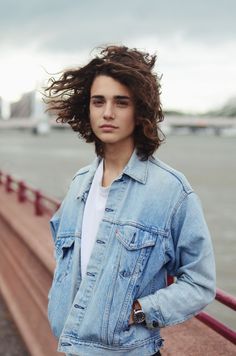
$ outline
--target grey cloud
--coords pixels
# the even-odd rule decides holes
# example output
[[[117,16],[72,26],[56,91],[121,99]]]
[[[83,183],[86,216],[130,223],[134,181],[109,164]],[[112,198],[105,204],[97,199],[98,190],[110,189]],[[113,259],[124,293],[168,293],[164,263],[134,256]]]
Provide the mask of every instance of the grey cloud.
[[[179,32],[187,39],[194,41],[209,42],[215,43],[235,39],[236,31],[235,15],[236,11],[236,1],[232,0],[223,1],[219,0],[196,1],[192,0],[173,0],[169,1],[151,0],[123,0],[117,1],[99,0],[89,0],[85,1],[79,0],[22,0],[24,1],[10,0],[1,2],[0,25],[0,38],[1,46],[9,47],[28,46],[35,45],[39,50],[48,52],[61,51],[76,51],[93,47],[101,43],[124,42],[128,39],[133,39],[148,36],[167,37]]]

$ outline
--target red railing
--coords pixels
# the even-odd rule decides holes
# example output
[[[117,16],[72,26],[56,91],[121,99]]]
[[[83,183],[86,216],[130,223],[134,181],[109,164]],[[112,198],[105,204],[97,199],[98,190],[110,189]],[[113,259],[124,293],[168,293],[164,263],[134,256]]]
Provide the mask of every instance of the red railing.
[[[225,338],[230,341],[234,344],[236,344],[236,331],[232,329],[214,317],[210,315],[206,312],[201,312],[195,317],[199,320],[221,335]],[[236,309],[236,298],[233,296],[224,292],[221,289],[217,288],[215,300],[229,308],[230,308],[235,311]],[[174,279],[172,276],[168,276],[167,279],[167,284],[169,285],[173,283],[174,283]]]
[[[23,182],[25,181],[18,180],[14,178],[10,175],[0,171],[0,185],[5,186],[5,189],[8,193],[15,192],[17,193],[18,201],[22,203],[27,201],[33,203],[34,207],[35,214],[39,216],[45,214],[43,213],[52,214],[60,206],[60,202],[58,200],[51,198],[44,194],[40,192],[40,190],[34,188]]]
[[[201,312],[195,317],[204,323],[230,341],[235,344],[236,344],[236,331],[232,329],[218,320],[212,316],[205,312]],[[215,299],[222,304],[235,311],[236,309],[236,298],[226,293],[220,289],[217,289],[216,295]]]
[[[27,201],[32,202],[34,206],[34,210],[36,215],[42,215],[45,213],[51,214],[60,206],[60,202],[47,196],[43,194],[38,190],[33,188],[26,184],[22,181],[12,178],[12,176],[4,173],[0,170],[0,185],[4,185],[7,192],[16,192],[20,203]],[[205,312],[201,312],[195,317],[204,323],[230,341],[236,345],[236,331],[230,328],[226,325],[221,322],[214,317]],[[236,309],[236,298],[230,295],[219,289],[217,291],[215,299],[222,304],[235,311]],[[173,277],[169,276],[168,279],[168,285],[174,282]]]

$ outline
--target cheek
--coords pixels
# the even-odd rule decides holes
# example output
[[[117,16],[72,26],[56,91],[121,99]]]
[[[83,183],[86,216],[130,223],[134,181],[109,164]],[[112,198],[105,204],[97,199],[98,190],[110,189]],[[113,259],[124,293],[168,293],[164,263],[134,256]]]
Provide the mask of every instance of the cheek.
[[[90,107],[89,112],[90,121],[91,123],[93,120],[94,124],[100,116],[101,114],[101,109],[92,107]]]
[[[90,125],[93,131],[96,129],[95,123],[94,119],[90,116]]]
[[[90,109],[89,113],[89,117],[91,126],[94,125],[95,121],[95,118],[94,111]]]
[[[130,128],[130,129],[134,129],[136,125],[136,124],[135,120],[134,115],[131,114],[127,119],[127,123]]]

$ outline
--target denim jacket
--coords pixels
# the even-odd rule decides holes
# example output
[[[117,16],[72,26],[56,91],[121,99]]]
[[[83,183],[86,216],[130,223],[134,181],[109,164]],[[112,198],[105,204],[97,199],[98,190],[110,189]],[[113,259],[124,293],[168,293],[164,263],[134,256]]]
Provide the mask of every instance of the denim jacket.
[[[152,156],[147,161],[141,161],[135,151],[120,176],[111,185],[103,219],[99,228],[85,277],[81,279],[80,255],[82,218],[85,204],[92,180],[100,159],[96,159],[92,165],[79,170],[73,179],[68,192],[61,206],[51,219],[50,224],[55,246],[56,269],[49,295],[48,316],[53,333],[59,338],[58,352],[88,356],[101,355],[152,355],[163,345],[159,328],[183,322],[193,316],[213,300],[215,293],[215,269],[212,245],[208,230],[198,198],[183,175]],[[137,298],[146,316],[146,325],[128,325],[133,303]],[[167,286],[167,275],[176,277],[173,284]]]

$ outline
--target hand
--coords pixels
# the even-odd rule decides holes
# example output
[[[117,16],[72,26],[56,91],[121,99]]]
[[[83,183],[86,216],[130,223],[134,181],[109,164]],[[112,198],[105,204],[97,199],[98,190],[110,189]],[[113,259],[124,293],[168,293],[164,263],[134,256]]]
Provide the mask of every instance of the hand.
[[[132,309],[129,320],[129,325],[131,325],[135,323],[134,320],[134,313],[133,309],[134,311],[134,306],[137,307],[137,305],[139,309],[143,309],[142,308],[138,300],[136,300],[133,302]]]

